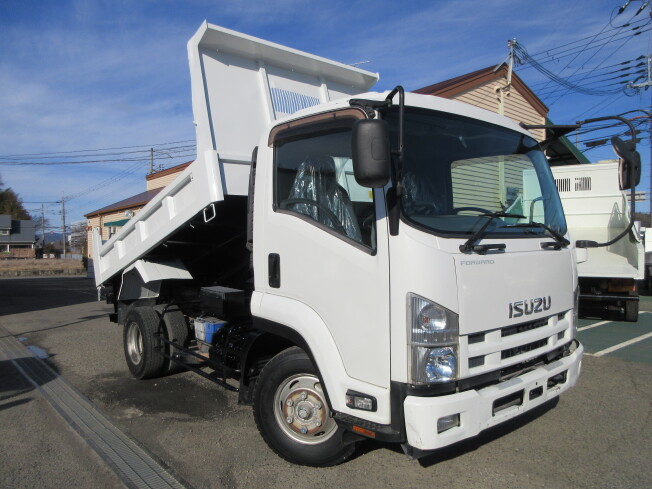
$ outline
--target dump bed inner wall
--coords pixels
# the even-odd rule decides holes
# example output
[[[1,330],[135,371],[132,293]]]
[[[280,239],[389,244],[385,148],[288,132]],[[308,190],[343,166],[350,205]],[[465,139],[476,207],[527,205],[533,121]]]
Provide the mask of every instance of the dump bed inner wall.
[[[239,196],[225,196],[224,200],[214,204],[216,208],[216,217],[208,223],[204,222],[203,212],[199,213],[185,225],[145,256],[144,259],[154,261],[172,259],[180,259],[193,277],[193,286],[197,287],[217,284],[237,289],[251,289],[250,254],[246,247],[247,197]]]

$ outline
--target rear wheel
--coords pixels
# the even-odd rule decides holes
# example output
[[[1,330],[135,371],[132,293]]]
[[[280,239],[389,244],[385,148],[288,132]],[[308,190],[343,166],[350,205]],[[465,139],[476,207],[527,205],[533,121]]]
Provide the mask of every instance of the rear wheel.
[[[343,441],[344,430],[338,426],[333,418],[324,393],[321,381],[314,366],[303,350],[293,347],[278,354],[266,364],[256,382],[254,393],[254,415],[257,426],[263,438],[271,449],[286,460],[296,464],[316,466],[331,466],[343,462],[354,452],[356,445]]]
[[[161,322],[157,313],[150,307],[135,307],[128,312],[125,323],[123,334],[123,340],[125,356],[128,366],[133,376],[138,379],[157,377],[164,373],[165,363],[165,358],[156,351],[159,342],[156,336]]]
[[[630,300],[625,302],[624,312],[625,314],[625,321],[630,322],[637,322],[638,318],[639,309],[639,305],[638,301],[634,301]]]
[[[185,317],[179,308],[175,306],[166,306],[158,312],[163,316],[165,329],[164,333],[166,338],[185,347],[189,345],[189,332]],[[169,374],[175,374],[187,370],[181,364],[165,358],[163,372]],[[178,356],[181,352],[173,346],[166,344],[165,349],[166,353],[173,357]]]

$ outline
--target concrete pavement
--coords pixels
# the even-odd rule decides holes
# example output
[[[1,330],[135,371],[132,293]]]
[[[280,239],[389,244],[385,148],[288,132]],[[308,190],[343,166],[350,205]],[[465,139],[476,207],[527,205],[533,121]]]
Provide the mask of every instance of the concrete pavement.
[[[237,394],[230,393],[190,372],[141,382],[130,378],[122,353],[122,331],[105,317],[110,308],[95,301],[93,283],[86,279],[32,279],[28,280],[0,280],[0,297],[9,298],[0,302],[0,321],[14,336],[26,338],[26,344],[39,346],[52,355],[48,362],[65,378],[110,416],[115,424],[133,437],[196,488],[212,487],[281,488],[296,486],[339,487],[403,487],[490,488],[521,487],[536,488],[597,487],[639,488],[652,486],[649,463],[652,434],[650,419],[652,400],[652,365],[607,356],[585,358],[580,384],[561,397],[559,402],[486,432],[474,439],[438,452],[419,462],[407,460],[397,446],[366,442],[359,447],[357,457],[342,465],[324,470],[293,466],[273,455],[257,433],[249,407],[237,405]],[[1,439],[15,440],[0,447],[0,465],[3,469],[3,487],[59,487],[66,477],[52,478],[51,466],[25,463],[30,454],[36,459],[41,444],[39,432],[51,433],[52,443],[63,441],[67,447],[51,446],[60,456],[60,465],[71,466],[76,487],[117,487],[111,473],[80,444],[66,426],[58,421],[53,411],[46,414],[26,411],[38,403],[23,400],[36,395],[33,391],[20,392],[24,385],[15,380],[15,374],[10,372],[0,380],[3,392],[13,392],[9,408],[0,410]],[[27,443],[21,457],[8,452],[15,443]],[[13,428],[22,416],[25,429]],[[36,483],[19,486],[25,479]]]

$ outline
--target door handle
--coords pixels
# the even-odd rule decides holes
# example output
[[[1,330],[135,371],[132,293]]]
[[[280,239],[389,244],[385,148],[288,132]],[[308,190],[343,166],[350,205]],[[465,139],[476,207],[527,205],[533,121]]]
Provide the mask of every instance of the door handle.
[[[281,279],[280,274],[280,255],[276,253],[270,253],[268,256],[268,274],[269,286],[273,288],[280,288]]]

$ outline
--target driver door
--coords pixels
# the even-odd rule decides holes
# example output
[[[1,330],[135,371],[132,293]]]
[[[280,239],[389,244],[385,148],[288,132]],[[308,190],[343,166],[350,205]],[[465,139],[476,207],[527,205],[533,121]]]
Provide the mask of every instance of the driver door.
[[[348,376],[383,387],[389,387],[390,380],[389,281],[389,264],[386,226],[376,226],[378,216],[385,223],[383,190],[375,191],[359,186],[353,176],[351,157],[351,128],[357,117],[337,117],[332,117],[320,123],[307,123],[302,127],[295,126],[274,136],[273,193],[266,214],[264,244],[265,256],[277,255],[279,262],[279,279],[276,284],[269,282],[267,292],[300,301],[316,312],[326,325],[336,344]]]

